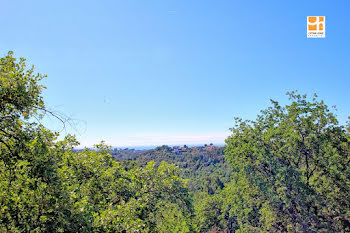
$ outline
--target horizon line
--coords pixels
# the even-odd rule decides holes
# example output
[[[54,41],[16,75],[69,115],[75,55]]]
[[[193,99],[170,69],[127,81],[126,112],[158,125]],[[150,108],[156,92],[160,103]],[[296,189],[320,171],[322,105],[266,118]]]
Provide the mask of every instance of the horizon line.
[[[227,143],[215,143],[209,142],[211,143],[189,144],[166,144],[148,145],[138,145],[120,146],[112,146],[112,149],[137,149],[144,148],[151,149],[163,146],[167,146],[171,147],[176,146],[182,146],[195,147],[209,145],[211,144],[215,146],[223,146]],[[80,146],[80,145],[74,148],[75,149],[81,149],[88,148],[90,149],[95,147],[93,146]]]

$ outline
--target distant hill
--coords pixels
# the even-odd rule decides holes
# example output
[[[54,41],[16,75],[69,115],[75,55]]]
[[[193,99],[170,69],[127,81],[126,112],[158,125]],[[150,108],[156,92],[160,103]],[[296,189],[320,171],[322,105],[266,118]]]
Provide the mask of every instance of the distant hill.
[[[117,159],[130,164],[131,161],[142,166],[146,165],[150,161],[154,161],[158,164],[162,161],[169,163],[174,164],[180,168],[182,178],[189,179],[188,186],[193,191],[203,191],[212,194],[218,189],[222,189],[230,179],[231,169],[225,162],[223,148],[222,146],[216,146],[212,144],[207,145],[189,147],[185,145],[183,146],[175,146],[171,147],[164,145],[148,150],[122,149],[115,149],[110,153]]]
[[[133,159],[149,150],[143,149],[127,149],[129,148],[121,149],[115,148],[109,153],[119,160],[124,160]]]

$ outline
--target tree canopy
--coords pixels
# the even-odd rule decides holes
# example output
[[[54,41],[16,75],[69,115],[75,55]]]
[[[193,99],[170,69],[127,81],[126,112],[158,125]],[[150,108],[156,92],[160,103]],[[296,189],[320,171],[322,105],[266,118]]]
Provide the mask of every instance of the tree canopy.
[[[235,195],[230,197],[232,201],[231,212],[236,219],[235,224],[241,229],[246,229],[251,232],[261,230],[283,232],[341,232],[350,230],[350,185],[350,142],[345,127],[340,125],[336,117],[328,108],[323,101],[319,101],[316,95],[310,100],[305,96],[292,91],[289,95],[291,104],[281,107],[278,102],[272,101],[273,106],[263,111],[255,121],[236,119],[236,125],[232,130],[232,135],[227,139],[226,158],[234,169],[232,183]],[[230,196],[226,193],[226,197]]]

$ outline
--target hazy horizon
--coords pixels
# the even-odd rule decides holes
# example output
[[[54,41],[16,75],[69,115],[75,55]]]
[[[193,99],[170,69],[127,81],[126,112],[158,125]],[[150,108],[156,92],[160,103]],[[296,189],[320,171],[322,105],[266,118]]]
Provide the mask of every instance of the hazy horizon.
[[[162,146],[167,146],[172,147],[177,146],[181,147],[187,145],[185,146],[192,147],[197,147],[206,145],[210,145],[210,143],[207,143],[203,144],[168,144],[158,145],[132,146],[112,146],[111,145],[112,149],[116,149],[120,150],[125,149],[145,150],[153,149]],[[73,149],[81,150],[79,149],[90,148],[94,148],[92,147],[86,147],[78,146]],[[215,146],[217,146],[221,147],[225,145],[226,144],[219,144],[211,143]]]

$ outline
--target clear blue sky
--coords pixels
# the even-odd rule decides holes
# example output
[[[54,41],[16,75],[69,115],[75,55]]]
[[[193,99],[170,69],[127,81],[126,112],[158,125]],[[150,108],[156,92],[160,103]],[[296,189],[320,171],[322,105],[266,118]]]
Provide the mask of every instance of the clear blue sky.
[[[302,93],[317,93],[330,106],[336,104],[340,121],[344,124],[350,113],[349,91],[350,87],[350,1],[310,1],[241,1],[184,0],[134,1],[130,0],[118,1],[56,1],[0,0],[0,56],[13,49],[16,56],[27,57],[30,64],[35,64],[38,71],[49,75],[44,83],[48,88],[44,94],[48,106],[81,121],[77,126],[79,133],[78,138],[85,147],[103,140],[113,146],[126,146],[172,144],[223,143],[235,116],[252,119],[264,108],[268,107],[270,98],[286,102],[285,91],[298,89]],[[306,16],[326,15],[326,39],[306,39]]]

